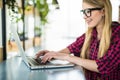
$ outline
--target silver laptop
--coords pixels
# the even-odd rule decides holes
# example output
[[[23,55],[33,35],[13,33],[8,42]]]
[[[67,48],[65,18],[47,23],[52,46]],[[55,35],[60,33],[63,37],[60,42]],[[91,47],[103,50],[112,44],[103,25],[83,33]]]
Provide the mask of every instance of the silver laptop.
[[[49,62],[43,63],[45,64],[41,63],[41,58],[37,59],[34,59],[36,58],[26,56],[25,51],[24,52],[22,45],[21,47],[20,39],[14,26],[11,27],[11,31],[13,34],[13,36],[18,47],[18,49],[20,53],[20,55],[27,66],[31,69],[39,69],[48,68],[46,69],[51,68],[58,68],[69,67],[73,67],[74,65],[74,64],[67,62],[63,61],[63,62],[59,60],[53,60]]]

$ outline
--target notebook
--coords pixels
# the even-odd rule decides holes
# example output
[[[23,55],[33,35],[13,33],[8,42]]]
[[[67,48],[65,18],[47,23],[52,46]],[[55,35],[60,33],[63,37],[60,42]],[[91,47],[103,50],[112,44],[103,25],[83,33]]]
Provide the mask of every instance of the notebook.
[[[33,58],[35,57],[30,57],[26,56],[25,52],[22,46],[21,47],[20,39],[14,26],[11,27],[11,31],[13,34],[13,38],[14,38],[16,43],[18,47],[19,53],[20,51],[20,57],[21,55],[22,59],[27,66],[31,69],[43,69],[48,68],[46,69],[51,68],[61,68],[72,67],[75,65],[66,61],[58,60],[54,60],[44,63],[46,64],[41,63],[41,58],[37,59]]]

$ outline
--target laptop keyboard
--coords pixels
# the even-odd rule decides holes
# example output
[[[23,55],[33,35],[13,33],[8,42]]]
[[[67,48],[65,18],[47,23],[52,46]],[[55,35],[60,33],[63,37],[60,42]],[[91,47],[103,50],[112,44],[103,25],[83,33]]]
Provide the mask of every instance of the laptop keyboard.
[[[39,58],[37,59],[29,57],[26,59],[28,59],[28,63],[31,65],[35,66],[36,65],[45,65],[47,63],[41,63],[41,59]]]

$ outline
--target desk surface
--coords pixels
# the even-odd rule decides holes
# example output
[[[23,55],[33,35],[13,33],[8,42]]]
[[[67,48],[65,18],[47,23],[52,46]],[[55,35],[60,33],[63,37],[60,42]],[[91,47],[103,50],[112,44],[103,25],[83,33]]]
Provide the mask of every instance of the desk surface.
[[[21,58],[22,57],[14,57],[12,58],[7,60],[1,63],[0,64],[0,80],[85,80],[82,70],[82,68],[77,66],[72,68],[64,68],[52,69],[48,69],[34,70],[30,70],[24,63]]]

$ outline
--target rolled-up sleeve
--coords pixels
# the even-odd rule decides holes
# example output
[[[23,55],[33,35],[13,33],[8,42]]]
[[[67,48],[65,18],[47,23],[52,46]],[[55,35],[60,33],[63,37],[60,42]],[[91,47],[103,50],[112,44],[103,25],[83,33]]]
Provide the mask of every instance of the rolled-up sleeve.
[[[71,44],[67,47],[70,51],[72,53],[76,56],[80,56],[80,51],[83,45],[85,37],[85,34],[83,34],[83,35],[77,38],[76,41]]]
[[[96,60],[97,66],[98,64],[98,69],[101,74],[108,74],[117,68],[118,68],[118,66],[120,63],[120,38],[116,38],[116,40],[114,40],[114,41],[110,47],[105,55],[99,59]]]

